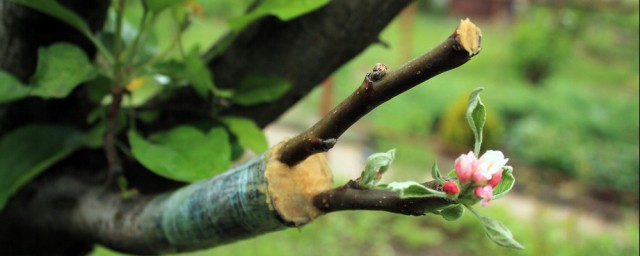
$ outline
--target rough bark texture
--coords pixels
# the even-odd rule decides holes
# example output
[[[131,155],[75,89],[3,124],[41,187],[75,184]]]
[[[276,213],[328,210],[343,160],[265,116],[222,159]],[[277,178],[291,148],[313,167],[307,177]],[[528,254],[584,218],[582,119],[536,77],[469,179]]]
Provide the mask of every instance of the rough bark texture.
[[[265,158],[260,156],[243,165],[211,179],[189,185],[173,192],[154,196],[137,196],[124,201],[117,189],[108,189],[101,185],[100,179],[65,174],[52,176],[34,182],[17,197],[13,206],[5,210],[0,218],[3,223],[0,244],[2,254],[11,255],[31,254],[36,255],[48,254],[81,255],[91,250],[93,243],[98,243],[116,250],[138,254],[155,254],[176,252],[207,248],[264,233],[279,230],[287,227],[275,211],[266,193],[267,184],[264,175],[266,168]],[[21,243],[6,237],[20,238],[29,234],[36,244]],[[62,251],[51,251],[52,248],[67,248]]]

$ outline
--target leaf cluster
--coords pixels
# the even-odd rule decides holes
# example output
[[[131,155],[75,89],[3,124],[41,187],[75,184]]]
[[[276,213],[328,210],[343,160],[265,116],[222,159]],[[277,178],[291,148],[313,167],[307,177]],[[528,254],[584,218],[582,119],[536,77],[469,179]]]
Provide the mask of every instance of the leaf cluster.
[[[83,148],[116,147],[119,154],[129,155],[149,170],[168,179],[189,182],[205,179],[223,171],[247,149],[259,154],[267,150],[268,144],[260,128],[250,119],[220,114],[225,107],[236,105],[248,106],[277,100],[292,87],[291,82],[281,77],[258,73],[239,78],[239,85],[232,89],[222,89],[215,84],[214,75],[207,66],[206,58],[198,46],[184,50],[181,37],[202,10],[199,2],[190,0],[145,0],[134,3],[141,5],[142,13],[139,25],[131,25],[124,16],[130,4],[122,0],[113,0],[105,27],[97,32],[92,31],[82,17],[55,0],[11,0],[62,21],[89,39],[98,51],[97,56],[88,56],[77,46],[67,43],[55,43],[39,50],[36,72],[27,83],[21,82],[10,73],[0,70],[0,104],[10,104],[29,98],[37,97],[44,100],[61,99],[80,96],[91,104],[93,110],[86,117],[86,128],[57,124],[28,124],[0,136],[0,210],[12,194],[34,177],[74,152]],[[287,1],[266,0],[249,12],[231,20],[231,34],[237,34],[256,19],[270,15],[283,20],[291,19],[325,5],[327,0],[300,1],[290,6]],[[191,90],[206,103],[205,109],[184,122],[167,125],[161,120],[173,97],[183,90]],[[172,20],[178,29],[167,49],[158,49],[152,30],[161,15]],[[116,141],[105,140],[108,134]],[[143,126],[155,129],[139,129]],[[225,48],[218,48],[220,54]]]

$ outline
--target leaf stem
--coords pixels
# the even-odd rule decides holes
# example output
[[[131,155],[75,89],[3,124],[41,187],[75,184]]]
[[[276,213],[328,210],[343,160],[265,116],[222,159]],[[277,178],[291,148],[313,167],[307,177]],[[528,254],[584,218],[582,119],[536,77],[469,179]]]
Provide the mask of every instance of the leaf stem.
[[[108,164],[108,172],[106,185],[109,185],[114,179],[114,177],[121,175],[123,169],[121,162],[115,143],[118,125],[118,113],[120,109],[123,97],[126,91],[124,84],[124,70],[122,69],[121,54],[122,52],[121,37],[124,12],[124,0],[118,0],[116,3],[116,27],[114,43],[115,62],[113,63],[114,81],[111,87],[112,102],[108,109],[107,116],[107,130],[105,134],[104,144],[104,148]]]
[[[139,45],[141,38],[149,24],[148,23],[148,10],[145,3],[144,5],[143,3],[143,14],[140,23],[138,32],[131,46],[130,47],[130,52],[127,57],[127,65],[130,65],[134,60],[135,56],[137,53],[139,49]],[[151,20],[154,20],[154,17],[152,17]]]

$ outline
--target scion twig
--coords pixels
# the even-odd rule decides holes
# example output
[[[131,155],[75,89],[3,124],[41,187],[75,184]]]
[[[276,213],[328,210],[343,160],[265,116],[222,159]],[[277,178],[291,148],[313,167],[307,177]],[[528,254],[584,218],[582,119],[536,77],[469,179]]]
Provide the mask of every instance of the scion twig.
[[[281,161],[290,166],[294,165],[314,154],[327,151],[333,147],[339,137],[352,125],[363,116],[379,105],[407,90],[439,74],[457,67],[465,63],[479,53],[481,36],[480,29],[467,19],[462,21],[454,33],[443,42],[428,52],[406,63],[397,69],[388,71],[386,65],[377,63],[372,72],[366,75],[363,82],[354,93],[337,106],[327,115],[307,131],[300,134],[286,143],[281,154]]]

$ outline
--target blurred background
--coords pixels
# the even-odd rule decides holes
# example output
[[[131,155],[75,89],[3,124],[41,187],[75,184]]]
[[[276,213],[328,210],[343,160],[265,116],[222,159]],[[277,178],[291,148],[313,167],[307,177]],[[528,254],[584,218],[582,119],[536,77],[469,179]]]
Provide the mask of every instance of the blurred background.
[[[444,173],[452,168],[454,158],[472,149],[473,137],[464,117],[468,94],[476,87],[485,87],[482,98],[488,110],[484,149],[502,149],[515,169],[516,185],[512,193],[478,210],[483,214],[503,221],[527,250],[517,251],[500,248],[486,238],[479,222],[469,213],[456,222],[448,222],[437,216],[411,217],[379,212],[340,212],[327,215],[300,229],[292,229],[273,233],[208,250],[184,255],[566,255],[638,255],[639,149],[639,8],[637,0],[571,0],[549,1],[521,0],[420,0],[409,6],[381,34],[381,43],[374,45],[345,65],[265,131],[271,144],[306,129],[359,86],[366,73],[379,61],[393,69],[433,47],[453,32],[460,19],[468,17],[482,29],[483,36],[481,53],[463,66],[434,78],[379,107],[349,130],[328,155],[334,172],[336,186],[358,177],[367,155],[397,147],[396,160],[383,181],[428,180],[431,165],[436,161]],[[228,30],[227,20],[243,12],[251,0],[233,1],[200,1],[203,12],[183,37],[186,49],[199,45],[204,51]],[[155,32],[160,47],[174,32],[170,23]],[[98,248],[93,255],[119,255],[103,248]],[[130,20],[138,20],[134,11]]]

